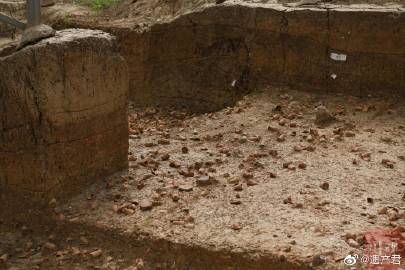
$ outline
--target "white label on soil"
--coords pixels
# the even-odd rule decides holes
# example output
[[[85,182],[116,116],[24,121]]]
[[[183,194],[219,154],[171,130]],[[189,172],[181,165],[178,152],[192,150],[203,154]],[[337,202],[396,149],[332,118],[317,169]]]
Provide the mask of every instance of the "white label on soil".
[[[330,56],[330,58],[336,61],[346,61],[347,55],[345,54],[331,53]]]

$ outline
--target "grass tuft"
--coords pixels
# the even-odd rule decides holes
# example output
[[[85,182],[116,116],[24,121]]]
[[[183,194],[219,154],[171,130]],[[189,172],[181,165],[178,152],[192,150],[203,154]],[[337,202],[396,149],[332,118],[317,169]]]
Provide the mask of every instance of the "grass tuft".
[[[106,9],[110,7],[118,2],[118,0],[89,0],[88,4],[94,11],[98,11],[104,9]]]

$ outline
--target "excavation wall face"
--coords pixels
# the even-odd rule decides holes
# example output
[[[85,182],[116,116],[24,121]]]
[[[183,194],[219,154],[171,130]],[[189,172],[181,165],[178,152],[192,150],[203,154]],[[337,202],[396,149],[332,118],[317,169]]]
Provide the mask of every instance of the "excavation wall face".
[[[0,195],[4,202],[0,203],[0,210],[9,202],[14,210],[16,204],[28,198],[30,201],[70,195],[84,186],[114,172],[126,168],[127,164],[128,134],[127,117],[128,77],[126,61],[119,54],[113,37],[101,31],[83,30],[61,30],[55,37],[47,39],[0,59],[0,141]]]
[[[194,110],[214,110],[234,103],[240,96],[261,84],[286,85],[324,91],[343,91],[358,95],[374,94],[378,93],[405,94],[405,16],[403,10],[367,10],[332,7],[321,9],[290,9],[279,5],[265,6],[250,6],[226,5],[207,8],[200,12],[184,15],[169,23],[155,25],[141,34],[133,30],[113,27],[108,30],[119,36],[123,54],[129,62],[130,70],[130,93],[132,100],[142,105],[161,103],[166,104],[188,106]]]

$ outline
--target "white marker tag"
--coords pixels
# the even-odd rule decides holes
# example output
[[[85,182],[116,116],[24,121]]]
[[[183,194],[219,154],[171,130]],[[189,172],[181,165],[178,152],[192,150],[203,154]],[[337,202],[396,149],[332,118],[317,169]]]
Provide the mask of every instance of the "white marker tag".
[[[331,59],[337,61],[346,61],[347,57],[347,55],[345,54],[331,53],[330,56]]]

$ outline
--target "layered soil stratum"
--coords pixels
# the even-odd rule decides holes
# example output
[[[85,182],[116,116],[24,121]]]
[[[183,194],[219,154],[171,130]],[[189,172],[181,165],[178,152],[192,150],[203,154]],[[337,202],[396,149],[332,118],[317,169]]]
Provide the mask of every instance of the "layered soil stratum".
[[[403,1],[332,1],[328,2],[252,1],[123,1],[97,14],[83,3],[59,2],[43,9],[44,21],[58,30],[57,36],[16,51],[21,32],[4,25],[0,26],[0,193],[3,202],[0,206],[0,269],[138,269],[349,269],[342,261],[348,254],[363,254],[365,233],[374,229],[388,230],[405,227],[405,19]],[[0,10],[18,18],[23,18],[24,2],[0,1]],[[47,211],[41,212],[26,210],[40,202]]]

